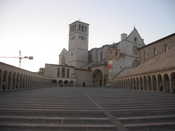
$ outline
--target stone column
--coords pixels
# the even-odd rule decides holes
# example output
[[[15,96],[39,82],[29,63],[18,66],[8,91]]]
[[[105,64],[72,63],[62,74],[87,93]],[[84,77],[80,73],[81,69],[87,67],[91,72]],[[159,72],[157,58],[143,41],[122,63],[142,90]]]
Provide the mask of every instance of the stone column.
[[[170,84],[169,82],[170,86],[170,93],[173,93],[173,89],[172,84],[173,83],[171,77],[170,78]]]
[[[153,84],[153,80],[151,76],[150,77],[150,81],[151,91],[154,92]]]
[[[2,82],[3,72],[4,71],[0,70],[0,91],[2,91]]]
[[[161,91],[166,92],[165,80],[163,76],[162,78],[162,84],[163,90]]]
[[[7,71],[6,73],[6,77],[4,82],[5,88],[5,90],[8,90],[8,77],[9,73]]]

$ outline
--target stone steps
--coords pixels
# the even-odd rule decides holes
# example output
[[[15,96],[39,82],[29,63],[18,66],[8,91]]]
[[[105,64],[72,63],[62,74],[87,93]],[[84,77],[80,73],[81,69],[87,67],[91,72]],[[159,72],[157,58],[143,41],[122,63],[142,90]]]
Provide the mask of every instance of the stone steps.
[[[101,118],[105,117],[104,113],[101,111],[80,111],[82,110],[78,111],[80,110],[74,111],[69,111],[61,110],[63,111],[53,110],[48,110],[50,109],[45,110],[41,109],[42,110],[34,110],[28,109],[26,110],[0,110],[0,116],[15,116],[13,115],[18,116],[50,116],[54,117],[52,116],[63,117],[90,117],[95,118],[93,117],[99,118]]]
[[[141,123],[137,124],[139,123],[133,124],[125,124],[124,126],[130,130],[131,131],[174,131],[175,129],[175,122],[154,122],[150,123],[149,121],[148,123],[144,122],[146,123]]]
[[[22,124],[12,123],[14,124],[9,124],[3,125],[5,124],[1,125],[0,123],[0,129],[2,129],[4,131],[20,131],[18,130],[23,131],[116,131],[116,129],[114,125],[85,125],[81,124],[81,125],[76,124],[78,125],[73,124],[65,125],[49,124]]]
[[[115,131],[121,129],[127,129],[130,131],[164,131],[162,130],[171,131],[175,131],[175,95],[163,93],[143,92],[134,91],[126,89],[121,89],[77,88],[45,88],[43,89],[30,90],[12,93],[0,94],[0,128],[4,131],[50,131],[50,130],[54,131],[58,130],[63,131]]]
[[[132,117],[118,118],[123,124],[135,124],[135,123],[139,124],[148,123],[153,124],[151,123],[166,122],[175,122],[175,116],[171,115],[164,115],[166,116],[161,115],[161,116],[156,117],[158,116],[146,116]]]
[[[82,117],[47,117],[39,116],[41,117],[31,116],[0,116],[0,122],[1,124],[12,123],[20,124],[22,123],[26,124],[24,123],[37,124],[35,123],[40,124],[54,124],[59,125],[76,124],[85,124],[83,125],[87,124],[96,125],[96,124],[101,125],[111,124],[112,123],[108,120],[110,119],[104,118],[98,118]]]

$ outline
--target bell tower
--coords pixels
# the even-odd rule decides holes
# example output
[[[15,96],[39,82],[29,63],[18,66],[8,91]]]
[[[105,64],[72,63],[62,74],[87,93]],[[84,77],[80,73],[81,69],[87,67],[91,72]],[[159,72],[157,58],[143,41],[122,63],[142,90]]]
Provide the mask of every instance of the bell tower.
[[[80,21],[77,21],[73,22],[73,23],[69,25],[69,50],[70,54],[69,65],[75,66],[76,67],[80,67],[85,66],[88,62],[88,47],[89,31],[89,24],[88,24]]]

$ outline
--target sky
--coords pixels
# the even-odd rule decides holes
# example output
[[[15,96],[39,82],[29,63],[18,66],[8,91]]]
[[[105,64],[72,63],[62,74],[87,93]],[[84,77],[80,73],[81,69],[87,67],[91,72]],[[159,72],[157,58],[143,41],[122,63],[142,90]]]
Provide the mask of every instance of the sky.
[[[148,44],[165,36],[175,33],[175,0],[0,0],[0,62],[4,62],[15,66],[19,66],[18,59],[14,58],[1,58],[4,57],[12,57],[19,56],[19,50],[21,50],[23,56],[33,56],[34,60],[23,59],[22,62],[21,68],[33,71],[38,71],[40,67],[44,67],[45,63],[58,64],[59,58],[59,54],[63,48],[68,49],[68,42],[69,24],[77,20],[79,20],[90,24],[89,30],[89,49],[102,46],[102,45],[109,44],[120,41],[120,34],[125,33],[129,34],[135,26],[147,45]]]

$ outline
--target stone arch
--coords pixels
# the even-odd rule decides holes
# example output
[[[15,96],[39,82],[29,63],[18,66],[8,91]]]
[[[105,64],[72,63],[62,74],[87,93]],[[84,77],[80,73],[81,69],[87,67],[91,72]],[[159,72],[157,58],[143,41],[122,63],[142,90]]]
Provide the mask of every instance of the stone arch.
[[[143,86],[144,90],[147,90],[148,86],[148,83],[147,78],[148,77],[144,76],[144,85]]]
[[[25,76],[25,83],[24,81],[25,85],[25,88],[27,88],[27,73]]]
[[[127,88],[127,78],[125,81],[125,88]]]
[[[138,77],[138,90],[141,90],[141,77]]]
[[[27,87],[30,88],[30,74],[27,79]]]
[[[68,84],[68,80],[65,80],[64,83],[64,88],[66,86],[67,88]]]
[[[156,91],[157,87],[157,80],[155,75],[153,75],[152,78],[152,87],[153,91]]]
[[[12,82],[13,80],[12,84],[13,82],[12,89],[16,88],[15,87],[16,83],[16,74],[15,71],[12,75]]]
[[[121,80],[121,88],[123,88],[123,80]]]
[[[127,88],[130,88],[130,79],[128,78]]]
[[[151,91],[152,89],[152,85],[151,76],[148,76],[147,78],[148,82],[148,86],[147,89]]]
[[[128,88],[128,79],[126,79],[126,88]]]
[[[25,73],[24,75],[24,79],[23,84],[24,88],[26,88],[26,81],[27,77]]]
[[[58,81],[58,86],[61,87],[63,87],[63,81],[61,80]]]
[[[123,80],[123,87],[122,88],[126,87],[125,86],[125,80]]]
[[[172,72],[171,75],[171,84],[172,92],[175,93],[175,72]]]
[[[125,78],[124,83],[124,87],[122,88],[126,88],[127,80]]]
[[[11,87],[11,74],[13,73],[9,72],[8,75],[8,80],[7,87],[9,91]]]
[[[124,84],[123,88],[126,88],[126,80],[124,78]]]
[[[21,75],[20,84],[20,88],[23,88],[23,81],[24,77],[22,73]]]
[[[121,79],[119,82],[119,88],[121,88],[122,82],[121,84]]]
[[[2,88],[2,70],[0,68],[0,91]]]
[[[15,85],[16,89],[20,87],[19,86],[20,77],[19,73],[17,73],[16,80],[16,87]]]
[[[26,86],[25,84],[26,88],[30,88],[28,86],[28,75],[26,75]]]
[[[3,78],[2,83],[3,81],[2,87],[3,91],[5,91],[7,87],[7,77],[8,73],[5,69],[5,71],[3,71]]]
[[[138,91],[139,87],[139,78],[137,76],[136,81],[136,88]]]
[[[162,77],[159,73],[158,78],[158,89],[159,91],[163,91],[163,84]]]
[[[164,82],[164,88],[165,92],[170,92],[170,80],[168,74],[164,74],[163,78]]]
[[[121,89],[123,86],[123,80],[121,80]]]
[[[24,75],[20,74],[20,79],[19,84],[20,82],[20,88],[22,88],[23,82],[23,76]]]
[[[100,88],[103,84],[103,74],[101,70],[97,69],[93,72],[93,85],[96,86],[100,86]]]
[[[30,74],[29,79],[29,88],[33,87],[32,86],[31,82],[32,84],[32,76]]]
[[[82,85],[84,87],[86,87],[86,82],[83,82]]]
[[[27,81],[27,87],[30,88],[30,76],[28,76]]]
[[[143,77],[140,77],[140,89],[143,90],[144,89],[143,86]]]
[[[129,82],[129,88],[132,88],[132,79],[130,77]]]
[[[132,88],[135,89],[136,89],[135,85],[136,81],[135,83],[135,78],[133,78],[132,81]]]
[[[133,87],[134,82],[132,77],[130,80],[131,86],[132,90],[134,86]]]
[[[122,80],[122,84],[121,88],[124,88],[124,80]]]
[[[26,76],[27,75],[23,74],[23,88],[27,88],[25,86],[25,82]]]
[[[137,91],[138,85],[138,80],[136,76],[135,81],[135,88]]]
[[[74,86],[74,81],[72,80],[71,79],[70,84],[71,87]]]
[[[108,75],[106,75],[108,74],[104,75],[104,86],[106,86],[108,79]]]

